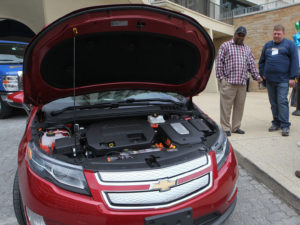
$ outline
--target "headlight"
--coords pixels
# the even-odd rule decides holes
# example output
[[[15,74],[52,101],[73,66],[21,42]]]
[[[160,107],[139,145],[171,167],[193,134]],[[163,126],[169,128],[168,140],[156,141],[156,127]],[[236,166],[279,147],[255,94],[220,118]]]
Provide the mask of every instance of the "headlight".
[[[19,76],[15,75],[4,75],[6,76],[2,76],[2,83],[5,90],[6,91],[19,91]]]
[[[31,145],[32,148],[28,147],[27,153],[27,157],[30,168],[37,174],[41,177],[47,180],[64,189],[81,194],[90,195],[90,193],[83,171],[83,167],[66,163],[53,159],[42,153],[37,150],[34,145]]]
[[[222,129],[219,126],[219,136],[217,140],[213,146],[212,145],[212,149],[215,153],[217,164],[218,170],[223,166],[229,154],[230,150],[230,145],[228,140]]]
[[[19,80],[19,90],[23,90],[23,71],[18,71],[17,74],[18,72]]]

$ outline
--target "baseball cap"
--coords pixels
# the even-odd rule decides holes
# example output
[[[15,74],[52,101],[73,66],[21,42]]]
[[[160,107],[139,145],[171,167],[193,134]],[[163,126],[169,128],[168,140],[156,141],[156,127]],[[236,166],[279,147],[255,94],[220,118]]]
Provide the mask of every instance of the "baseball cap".
[[[236,29],[235,33],[241,33],[245,35],[247,34],[247,31],[245,27],[241,26],[240,26]]]

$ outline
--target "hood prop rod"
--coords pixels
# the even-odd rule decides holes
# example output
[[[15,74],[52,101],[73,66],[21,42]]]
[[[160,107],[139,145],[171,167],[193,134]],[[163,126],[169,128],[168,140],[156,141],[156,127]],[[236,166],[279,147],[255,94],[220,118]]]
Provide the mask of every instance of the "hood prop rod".
[[[76,27],[74,27],[73,30],[74,35],[73,38],[73,119],[74,139],[73,156],[74,157],[78,156],[77,155],[77,149],[76,151],[77,143],[77,137],[79,130],[79,124],[76,124],[76,105],[75,101],[76,95],[76,58],[76,41],[78,32]]]

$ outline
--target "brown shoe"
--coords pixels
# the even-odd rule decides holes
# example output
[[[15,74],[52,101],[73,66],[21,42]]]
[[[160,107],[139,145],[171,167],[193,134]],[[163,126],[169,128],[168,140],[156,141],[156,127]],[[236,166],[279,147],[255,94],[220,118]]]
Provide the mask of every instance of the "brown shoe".
[[[295,173],[296,177],[300,178],[300,171],[296,171]]]

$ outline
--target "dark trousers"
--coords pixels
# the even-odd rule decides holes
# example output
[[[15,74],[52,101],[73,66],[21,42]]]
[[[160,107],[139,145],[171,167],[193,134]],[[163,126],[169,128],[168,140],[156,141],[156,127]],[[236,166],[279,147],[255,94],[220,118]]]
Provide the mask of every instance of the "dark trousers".
[[[273,119],[272,124],[281,127],[281,128],[288,127],[291,125],[289,121],[289,110],[288,99],[289,83],[280,83],[267,81],[267,87],[269,99],[271,105],[271,109],[273,117]]]

